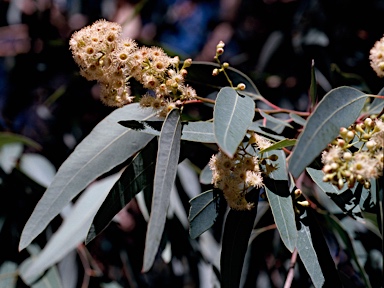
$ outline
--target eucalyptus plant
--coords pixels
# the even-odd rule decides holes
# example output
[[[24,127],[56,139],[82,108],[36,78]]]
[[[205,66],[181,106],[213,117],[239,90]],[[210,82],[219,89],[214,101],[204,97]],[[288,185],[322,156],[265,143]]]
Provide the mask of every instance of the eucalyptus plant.
[[[22,279],[29,285],[83,241],[87,244],[100,234],[122,208],[140,194],[144,194],[149,215],[142,272],[147,273],[152,267],[161,243],[172,191],[180,163],[193,154],[183,149],[200,149],[184,143],[198,143],[212,150],[211,156],[201,160],[207,164],[204,169],[197,169],[201,183],[212,188],[190,199],[189,224],[190,239],[197,239],[215,224],[220,199],[225,199],[228,206],[221,243],[220,268],[216,266],[222,287],[239,287],[243,265],[261,201],[269,205],[282,242],[292,255],[292,268],[287,276],[286,287],[290,286],[297,254],[304,265],[315,287],[330,286],[341,287],[338,270],[314,215],[321,211],[354,254],[352,247],[339,220],[330,213],[320,209],[306,193],[303,187],[303,179],[310,179],[322,193],[333,200],[348,217],[363,223],[369,222],[363,215],[373,215],[369,221],[382,239],[382,197],[383,151],[384,135],[383,96],[368,94],[352,87],[344,86],[332,89],[318,103],[314,71],[309,96],[311,104],[307,112],[295,111],[279,107],[264,98],[250,78],[219,59],[225,51],[225,42],[218,43],[214,62],[194,62],[190,59],[181,60],[177,57],[169,57],[160,47],[140,47],[134,40],[121,38],[121,26],[115,23],[101,20],[72,34],[70,45],[74,60],[79,66],[81,75],[92,81],[97,81],[101,88],[101,100],[107,105],[117,108],[99,123],[77,147],[62,165],[25,225],[19,244],[20,251],[27,248],[58,214],[80,194],[71,213],[49,240],[43,250],[25,264],[21,272]],[[371,61],[375,71],[384,71],[382,40],[372,51]],[[212,113],[209,119],[195,119],[186,112],[191,105],[200,105]],[[101,184],[104,191],[87,189],[109,172],[123,164],[123,169]],[[353,258],[367,288],[371,285],[362,264],[355,254]],[[144,93],[140,95],[132,93],[134,85],[140,85]],[[287,129],[296,132],[288,139],[284,133]]]

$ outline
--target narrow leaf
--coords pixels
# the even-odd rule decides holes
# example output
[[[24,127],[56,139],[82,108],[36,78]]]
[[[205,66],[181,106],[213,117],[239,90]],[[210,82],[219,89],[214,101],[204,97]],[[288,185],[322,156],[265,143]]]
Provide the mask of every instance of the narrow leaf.
[[[250,125],[254,116],[255,103],[251,98],[239,96],[233,88],[225,87],[220,90],[217,97],[214,110],[214,132],[217,143],[221,150],[229,156],[232,157],[236,151],[238,146],[245,136],[247,129]]]
[[[317,99],[317,83],[315,69],[314,60],[312,60],[311,69],[311,81],[309,91],[309,95],[311,107],[312,108],[316,105]]]
[[[313,211],[309,209],[305,209],[300,216],[300,220],[298,222],[298,228],[297,249],[300,257],[315,287],[336,287],[334,288],[342,287],[336,266],[330,252],[328,245],[322,232],[319,228],[320,225],[316,219]]]
[[[35,208],[22,233],[19,245],[19,250],[23,249],[31,243],[46,227],[53,218],[60,213],[63,208],[81,191],[94,180],[98,177],[126,160],[143,147],[154,137],[152,136],[122,127],[118,122],[129,117],[136,120],[143,120],[151,118],[154,115],[151,109],[143,109],[137,104],[132,104],[115,110],[98,124],[84,140],[78,145],[74,151],[61,166],[52,182]]]
[[[289,163],[289,170],[296,179],[304,170],[320,153],[339,133],[340,127],[347,127],[355,121],[359,115],[364,105],[367,95],[356,89],[349,87],[340,87],[329,91],[319,103],[313,113],[308,119],[303,131],[299,136],[298,141],[291,155]]]
[[[89,230],[86,240],[86,245],[99,234],[110,222],[117,213],[126,206],[137,193],[148,187],[149,187],[152,192],[153,182],[153,177],[155,169],[157,146],[157,140],[153,139],[147,146],[138,153],[128,165],[122,174],[120,178],[114,185],[97,213]]]
[[[91,184],[79,198],[69,216],[65,218],[63,223],[51,238],[39,255],[33,260],[31,265],[21,275],[23,279],[27,283],[31,283],[38,276],[47,269],[59,261],[80,244],[85,238],[92,222],[94,216],[108,194],[111,188],[118,178],[117,174]]]
[[[240,284],[241,274],[245,256],[248,246],[249,239],[252,231],[257,213],[258,193],[255,198],[251,201],[255,203],[255,207],[251,210],[242,211],[230,210],[225,221],[224,231],[222,241],[222,246],[220,263],[221,269],[221,287],[226,288],[239,287]]]
[[[384,99],[378,98],[374,98],[372,102],[369,106],[369,109],[365,114],[369,115],[376,114],[380,113],[384,107]],[[377,95],[384,96],[384,88],[382,88]]]
[[[210,190],[200,194],[189,201],[191,206],[188,219],[190,224],[190,235],[192,239],[196,238],[211,227],[215,222],[216,218],[218,214],[217,209],[218,199],[218,195],[215,195],[214,190]]]
[[[278,151],[264,153],[267,157],[275,153],[278,157],[277,161],[272,161],[268,160],[269,163],[275,165],[278,169],[270,173],[269,176],[264,179],[265,189],[274,219],[282,240],[288,250],[292,252],[296,245],[297,236],[296,227],[295,215],[289,188],[288,175],[285,164],[285,155],[283,151],[277,150]]]
[[[282,119],[277,118],[272,116],[268,114],[267,114],[260,109],[259,112],[261,116],[267,120],[267,122],[269,121],[277,125],[285,127],[294,128],[290,124]],[[279,132],[280,133],[283,131]]]
[[[286,139],[282,140],[273,144],[267,148],[262,150],[260,150],[260,153],[268,152],[269,151],[276,150],[287,147],[294,146],[296,142],[296,139]]]
[[[180,149],[181,129],[180,114],[180,110],[174,108],[167,116],[165,120],[161,131],[155,171],[153,199],[152,202],[151,213],[148,225],[144,253],[143,272],[147,272],[152,266],[155,259],[163,232],[166,219],[167,209],[169,205],[171,190],[176,177],[177,167],[179,159]]]
[[[275,127],[264,127],[263,125],[263,121],[264,120],[260,119],[259,120],[252,122],[250,126],[249,125],[248,130],[256,132],[256,133],[266,137],[267,138],[279,141],[284,139],[286,138],[280,135],[272,134],[273,133],[277,133]],[[267,131],[265,130],[269,130],[272,132]]]
[[[300,221],[300,228],[298,231],[297,246],[298,253],[307,271],[310,276],[315,287],[322,287],[324,282],[324,276],[321,270],[320,263],[319,265],[318,259],[315,248],[313,246],[310,229],[302,223]]]
[[[300,116],[294,113],[289,113],[289,115],[294,122],[302,126],[304,126],[306,124],[306,120]]]
[[[29,138],[22,135],[17,134],[9,132],[0,132],[0,147],[6,144],[15,143],[21,143],[23,144],[39,150],[42,148],[41,145]]]
[[[330,224],[331,226],[340,237],[346,248],[346,249],[350,255],[357,267],[362,276],[363,280],[365,284],[365,287],[371,287],[371,286],[365,271],[360,262],[354,248],[351,237],[343,226],[339,219],[338,219],[333,215],[328,214],[324,214],[324,216]]]

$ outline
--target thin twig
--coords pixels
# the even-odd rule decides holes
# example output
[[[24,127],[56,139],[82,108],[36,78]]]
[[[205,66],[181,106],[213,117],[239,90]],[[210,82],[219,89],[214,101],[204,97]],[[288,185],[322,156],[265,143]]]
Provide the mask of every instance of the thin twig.
[[[294,268],[296,263],[297,257],[297,253],[298,253],[296,248],[295,248],[292,254],[291,259],[290,265],[286,280],[284,286],[284,288],[289,288],[291,287],[294,276]]]

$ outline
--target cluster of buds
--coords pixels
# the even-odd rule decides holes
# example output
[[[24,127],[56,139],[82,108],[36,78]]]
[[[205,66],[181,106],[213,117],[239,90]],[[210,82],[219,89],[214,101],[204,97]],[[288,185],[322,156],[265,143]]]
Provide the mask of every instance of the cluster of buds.
[[[325,175],[323,181],[331,183],[341,189],[346,182],[351,189],[357,182],[362,184],[366,189],[370,189],[370,179],[376,179],[382,175],[383,171],[384,156],[383,152],[384,142],[384,124],[381,118],[374,119],[370,118],[366,118],[363,123],[354,124],[348,128],[341,128],[339,137],[333,141],[328,149],[322,153],[323,171]]]
[[[373,69],[377,74],[380,77],[384,77],[384,37],[383,37],[378,41],[377,41],[371,49],[369,58],[370,60],[370,64]]]
[[[263,174],[267,175],[277,167],[267,163],[267,159],[274,161],[277,161],[277,155],[272,155],[267,158],[257,156],[255,152],[257,149],[262,150],[273,144],[270,141],[260,136],[253,132],[251,134],[248,143],[241,143],[233,157],[231,158],[221,151],[211,157],[209,164],[210,169],[213,173],[212,180],[213,187],[220,189],[223,193],[226,200],[231,209],[238,210],[248,210],[252,209],[254,205],[246,200],[245,195],[254,188],[261,188],[263,185]],[[263,167],[265,167],[265,171],[262,171]]]
[[[97,80],[101,86],[101,100],[105,105],[119,107],[132,102],[134,98],[130,93],[128,82],[132,77],[141,83],[144,87],[154,92],[152,98],[144,97],[143,106],[156,108],[160,110],[166,108],[168,104],[172,105],[173,101],[193,99],[196,97],[196,91],[191,87],[185,84],[186,68],[191,65],[192,60],[188,59],[184,61],[181,69],[179,68],[180,60],[177,56],[171,58],[159,47],[139,47],[135,41],[129,38],[121,38],[122,27],[117,23],[99,20],[93,24],[73,33],[69,43],[75,62],[79,65],[81,75],[90,80]]]
[[[225,42],[221,41],[217,44],[216,49],[216,53],[214,57],[214,58],[218,63],[218,64],[222,67],[213,69],[212,74],[212,76],[216,76],[220,74],[218,73],[224,72],[225,74],[225,68],[226,70],[229,66],[229,63],[227,62],[221,63],[218,57],[224,53]],[[232,88],[234,88],[241,91],[245,90],[246,86],[244,83],[240,83],[235,87]],[[233,86],[231,81],[230,80],[226,74],[226,76],[231,86]]]

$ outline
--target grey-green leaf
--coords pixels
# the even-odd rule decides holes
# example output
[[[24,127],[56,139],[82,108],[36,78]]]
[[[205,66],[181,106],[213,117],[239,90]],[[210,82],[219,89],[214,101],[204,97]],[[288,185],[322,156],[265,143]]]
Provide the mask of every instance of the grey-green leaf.
[[[196,238],[211,227],[215,222],[218,213],[217,211],[218,195],[214,195],[213,189],[200,194],[189,201],[191,205],[189,215],[190,231],[190,235],[192,239]]]
[[[306,124],[306,120],[300,116],[294,113],[289,113],[289,115],[294,122],[302,126],[304,126]]]
[[[92,222],[93,218],[105,199],[113,185],[119,179],[117,174],[96,182],[89,186],[76,202],[73,209],[60,227],[51,238],[39,255],[34,259],[29,267],[21,275],[23,279],[26,283],[31,283],[38,276],[47,269],[59,261],[80,244],[85,238]]]
[[[372,102],[369,106],[369,110],[365,113],[368,115],[377,114],[381,112],[384,107],[384,99],[378,98],[374,98]],[[377,95],[384,96],[384,88],[382,88]]]
[[[147,272],[152,266],[155,259],[163,232],[166,219],[167,211],[169,205],[171,190],[176,177],[177,168],[180,154],[181,130],[180,113],[180,109],[173,109],[167,116],[164,122],[159,139],[159,145],[155,172],[153,197],[151,209],[151,213],[148,225],[145,244],[143,267],[143,272]]]
[[[347,127],[355,121],[360,114],[368,95],[354,88],[344,86],[332,90],[324,96],[324,97],[319,103],[312,115],[308,119],[303,131],[298,137],[298,141],[291,155],[289,163],[289,170],[296,179],[304,170],[320,153],[339,133],[340,127]]]
[[[269,121],[278,126],[275,127],[282,127],[277,129],[279,130],[275,132],[280,133],[281,133],[285,127],[294,128],[287,122],[283,120],[285,119],[280,119],[276,117],[270,116],[272,115],[267,114],[260,109],[259,112],[261,116],[267,120],[267,122]]]
[[[135,195],[144,189],[149,189],[152,194],[153,186],[153,177],[155,169],[157,146],[157,139],[153,139],[150,143],[137,154],[128,165],[122,174],[120,178],[114,185],[94,218],[86,239],[86,245],[97,236],[110,222],[116,214],[128,204]]]
[[[219,91],[216,101],[214,111],[214,132],[217,143],[221,150],[230,157],[234,157],[233,156],[244,137],[247,131],[247,129],[250,125],[254,116],[255,103],[250,97],[240,96],[237,93],[233,88],[225,87]]]
[[[209,166],[209,164],[207,164],[202,170],[199,177],[200,183],[207,185],[212,184],[212,179],[213,173]]]
[[[296,245],[297,236],[296,227],[295,215],[289,188],[288,175],[285,164],[285,155],[283,151],[279,150],[276,151],[263,153],[267,157],[275,153],[278,157],[277,161],[272,161],[268,160],[269,163],[277,165],[278,169],[271,172],[269,176],[264,179],[266,193],[276,225],[282,240],[286,247],[292,252]]]
[[[322,287],[325,279],[321,269],[315,249],[312,242],[310,228],[300,223],[300,228],[298,231],[297,243],[296,246],[301,259],[315,287]]]
[[[73,152],[61,166],[56,175],[52,183],[38,203],[24,228],[19,245],[19,250],[23,249],[31,243],[47,226],[52,219],[81,191],[95,179],[126,160],[143,147],[154,137],[131,129],[127,129],[118,124],[118,121],[129,118],[137,120],[145,120],[154,116],[152,109],[143,109],[137,104],[132,104],[115,110],[98,124],[91,132],[76,148]]]

